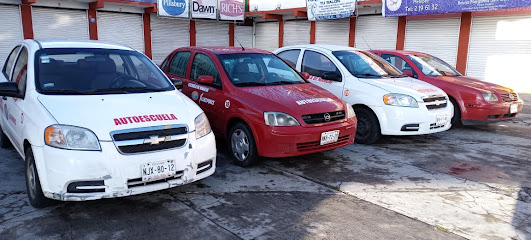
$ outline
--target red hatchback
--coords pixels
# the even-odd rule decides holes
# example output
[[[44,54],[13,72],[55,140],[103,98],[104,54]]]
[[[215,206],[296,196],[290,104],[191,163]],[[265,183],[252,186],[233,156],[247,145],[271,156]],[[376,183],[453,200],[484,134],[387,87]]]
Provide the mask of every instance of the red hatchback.
[[[281,59],[267,51],[229,47],[184,47],[173,51],[164,61],[160,68],[171,78],[182,80],[183,84],[182,92],[199,105],[205,112],[217,137],[227,139],[230,151],[237,165],[247,166],[256,162],[260,156],[269,157],[286,157],[324,151],[352,144],[355,138],[356,120],[352,107],[322,88],[310,83]]]
[[[523,102],[515,91],[509,88],[461,75],[458,71],[447,63],[438,58],[428,54],[409,51],[401,51],[373,50],[372,52],[378,55],[395,66],[405,74],[439,87],[447,93],[454,107],[454,116],[452,119],[452,126],[485,124],[497,121],[513,119],[523,108]]]

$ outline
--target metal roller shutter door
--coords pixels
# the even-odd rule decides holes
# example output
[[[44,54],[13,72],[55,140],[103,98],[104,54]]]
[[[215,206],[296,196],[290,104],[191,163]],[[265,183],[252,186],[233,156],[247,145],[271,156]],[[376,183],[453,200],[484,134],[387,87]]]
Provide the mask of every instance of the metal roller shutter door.
[[[117,43],[126,45],[138,51],[143,52],[145,51],[143,33],[143,20],[141,14],[120,13],[112,12],[104,12],[98,11],[97,15],[98,21],[97,20],[98,28],[98,39],[104,41]]]
[[[326,20],[316,21],[316,44],[330,44],[335,45],[348,46],[349,35],[350,23],[350,18],[342,18],[344,19]]]
[[[229,24],[225,23],[219,23],[215,21],[196,21],[196,46],[229,46]]]
[[[310,31],[311,25],[310,21],[306,20],[295,20],[293,21],[285,21],[284,26],[284,31],[283,46],[288,46],[304,44],[310,44]]]
[[[428,53],[437,57],[445,61],[454,67],[456,65],[457,51],[459,39],[460,23],[460,18],[441,18],[439,19],[430,19],[408,20],[406,24],[405,46],[405,50],[415,51]]]
[[[15,5],[0,5],[0,65],[4,64],[7,57],[16,44],[23,40],[21,20],[19,7]]]
[[[358,16],[356,23],[356,29],[355,44],[356,48],[368,50],[369,48],[374,49],[396,49],[396,43],[398,23],[398,18],[394,17],[384,17],[380,15],[373,15],[369,16]]]
[[[236,25],[235,28],[235,36],[242,45],[247,48],[251,48],[253,47],[252,43],[253,35],[253,27],[251,26],[240,26]],[[239,45],[235,38],[235,46]]]
[[[161,64],[163,60],[167,57],[167,55],[177,48],[182,47],[189,46],[189,20],[170,19],[160,18],[157,17],[156,14],[152,14],[151,17],[152,49],[153,61],[157,64]]]
[[[505,86],[511,87],[518,92],[531,92],[531,77],[522,75],[529,69],[529,61],[531,57],[531,16],[527,15],[516,15],[514,16],[503,16],[473,17],[472,20],[467,67],[467,75]]]
[[[272,51],[278,48],[278,42],[279,22],[264,22],[262,23],[256,23],[255,28],[256,26],[255,33],[255,48],[267,50]]]
[[[32,17],[34,36],[37,39],[53,38],[74,39],[89,39],[87,10],[60,9],[39,7],[32,7]]]

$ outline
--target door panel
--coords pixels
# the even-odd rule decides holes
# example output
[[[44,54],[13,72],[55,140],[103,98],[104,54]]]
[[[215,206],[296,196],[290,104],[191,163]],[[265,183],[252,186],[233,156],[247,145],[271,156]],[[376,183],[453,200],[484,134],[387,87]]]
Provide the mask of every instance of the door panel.
[[[327,56],[323,53],[321,53],[311,50],[305,50],[303,53],[303,57],[301,67],[301,72],[306,72],[310,74],[310,81],[315,84],[329,91],[341,99],[343,96],[343,91],[345,80],[347,80],[342,77],[344,76],[339,69],[335,63]],[[325,72],[339,74],[343,79],[338,81],[334,81],[327,79],[323,76]]]

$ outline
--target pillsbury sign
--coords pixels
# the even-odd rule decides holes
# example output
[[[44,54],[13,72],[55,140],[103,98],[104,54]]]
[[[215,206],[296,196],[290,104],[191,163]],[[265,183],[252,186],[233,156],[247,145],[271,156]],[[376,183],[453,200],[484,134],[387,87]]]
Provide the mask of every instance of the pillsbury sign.
[[[159,0],[157,1],[158,7],[158,15],[161,16],[170,17],[174,17],[189,18],[189,1],[187,0]]]

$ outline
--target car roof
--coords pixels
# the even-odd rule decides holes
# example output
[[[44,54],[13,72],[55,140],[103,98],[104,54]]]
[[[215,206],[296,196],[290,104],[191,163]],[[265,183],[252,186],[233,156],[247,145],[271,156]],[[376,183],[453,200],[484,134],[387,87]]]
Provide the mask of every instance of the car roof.
[[[318,44],[305,44],[303,45],[295,45],[284,47],[287,48],[310,48],[323,50],[334,51],[341,51],[343,50],[350,51],[354,50],[359,51],[364,51],[361,49],[359,49],[351,47],[338,45],[334,45]]]
[[[102,41],[90,40],[80,40],[58,39],[43,39],[29,40],[29,39],[24,41],[30,43],[35,43],[39,44],[40,48],[91,48],[106,49],[129,50],[133,50],[132,48],[124,45],[106,42]]]
[[[371,50],[371,52],[375,52],[386,53],[386,52],[391,53],[396,53],[406,55],[430,55],[427,53],[418,52],[414,51],[398,50]]]
[[[177,51],[188,50],[200,50],[209,51],[215,54],[225,54],[244,53],[262,53],[271,54],[271,52],[264,50],[252,48],[246,48],[242,49],[242,47],[238,47],[218,46],[194,46],[190,47],[185,47],[177,49]]]

